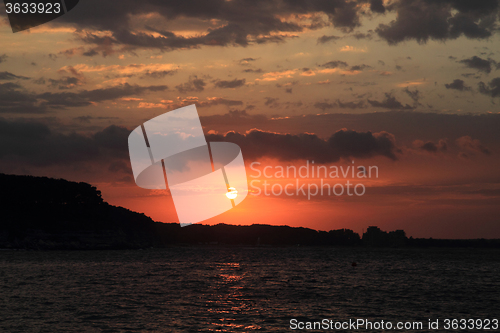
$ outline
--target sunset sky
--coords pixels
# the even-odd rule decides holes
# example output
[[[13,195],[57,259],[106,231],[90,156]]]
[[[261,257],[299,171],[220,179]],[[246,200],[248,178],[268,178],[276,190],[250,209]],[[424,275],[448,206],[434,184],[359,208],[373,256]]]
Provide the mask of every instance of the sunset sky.
[[[329,0],[291,0],[105,1],[83,0],[70,12],[52,22],[23,32],[13,33],[2,3],[0,7],[0,172],[60,178],[88,182],[99,188],[107,202],[144,213],[159,222],[178,221],[168,190],[143,190],[134,184],[126,140],[130,131],[149,119],[182,106],[196,104],[208,141],[233,141],[241,147],[249,176],[255,174],[248,166],[258,160],[261,166],[304,166],[307,160],[329,166],[378,166],[379,178],[363,180],[367,192],[362,196],[316,196],[310,200],[300,196],[249,196],[236,208],[203,223],[255,224],[260,223],[308,227],[321,230],[348,228],[360,233],[373,224],[384,230],[404,229],[408,236],[442,238],[500,238],[500,48],[499,1],[432,0]]]

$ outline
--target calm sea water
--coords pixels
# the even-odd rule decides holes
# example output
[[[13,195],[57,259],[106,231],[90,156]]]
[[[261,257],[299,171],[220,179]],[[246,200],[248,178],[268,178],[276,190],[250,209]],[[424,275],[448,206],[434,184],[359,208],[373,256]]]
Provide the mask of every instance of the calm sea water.
[[[424,321],[449,318],[500,318],[500,251],[471,249],[346,249],[324,248],[237,248],[191,247],[134,251],[40,252],[16,251],[0,251],[0,332],[250,332],[254,331],[275,332],[290,331],[290,320],[317,321],[326,318],[338,321],[361,318],[379,321]],[[354,260],[358,266],[351,267]]]

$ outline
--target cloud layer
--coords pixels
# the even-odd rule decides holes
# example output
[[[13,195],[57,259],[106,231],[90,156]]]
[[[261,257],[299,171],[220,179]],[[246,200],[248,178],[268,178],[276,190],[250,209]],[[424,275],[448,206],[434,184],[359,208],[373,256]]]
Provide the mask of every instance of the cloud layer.
[[[264,157],[276,158],[284,161],[303,160],[313,160],[319,163],[325,163],[336,162],[343,158],[353,157],[358,158],[367,158],[375,156],[383,156],[395,160],[399,151],[396,147],[394,136],[386,132],[377,133],[342,130],[338,131],[325,140],[313,134],[306,133],[297,135],[275,133],[255,129],[244,134],[233,132],[229,132],[223,135],[219,134],[208,134],[207,141],[223,141],[236,143],[240,146],[245,157],[252,160]]]
[[[49,108],[62,109],[69,107],[75,107],[88,106],[93,103],[113,100],[130,96],[140,95],[149,92],[165,91],[168,87],[164,85],[148,86],[131,85],[127,83],[111,87],[88,90],[83,90],[76,92],[46,92],[37,94],[24,89],[21,85],[11,82],[0,84],[0,113],[43,113],[48,112]],[[52,85],[59,87],[59,89],[67,89],[69,85],[74,85],[79,81],[70,79],[54,80],[50,81]]]
[[[444,41],[464,36],[468,38],[483,39],[489,38],[497,29],[498,0],[487,0],[479,2],[450,0],[439,1],[419,0],[396,0],[386,5],[380,0],[359,0],[355,1],[341,0],[328,1],[318,0],[275,0],[254,2],[242,0],[225,1],[221,0],[197,0],[180,3],[172,0],[160,2],[152,0],[137,2],[133,0],[123,0],[118,7],[113,3],[90,0],[79,5],[78,11],[72,11],[59,20],[74,25],[86,33],[80,33],[81,40],[93,47],[84,53],[91,56],[101,51],[106,56],[115,45],[130,48],[152,48],[167,50],[205,46],[244,46],[255,44],[284,41],[307,29],[314,30],[330,25],[345,32],[350,32],[361,26],[363,17],[393,13],[397,14],[396,19],[386,24],[379,24],[375,31],[384,40],[390,44],[397,44],[406,40],[415,40],[419,43],[424,43],[431,39]],[[142,16],[143,20],[147,15],[154,16],[154,21],[175,22],[179,17],[207,21],[220,22],[193,36],[185,36],[147,21],[139,27],[133,17]],[[325,36],[319,38],[318,43],[324,43],[337,40],[336,36]],[[98,30],[109,31],[110,35],[92,33],[93,29]],[[300,16],[308,19],[295,19]]]

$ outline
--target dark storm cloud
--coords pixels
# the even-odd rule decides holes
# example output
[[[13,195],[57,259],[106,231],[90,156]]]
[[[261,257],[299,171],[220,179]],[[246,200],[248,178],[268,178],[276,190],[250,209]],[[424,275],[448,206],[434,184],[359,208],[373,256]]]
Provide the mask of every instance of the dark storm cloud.
[[[195,92],[199,92],[203,91],[206,84],[204,80],[200,79],[196,76],[190,76],[188,82],[182,84],[175,87],[180,93]]]
[[[27,92],[21,85],[11,82],[7,82],[9,83],[0,84],[0,113],[12,112],[19,113],[42,113],[46,111],[44,106],[37,105],[37,99],[35,94]]]
[[[478,139],[473,139],[469,136],[465,136],[461,137],[456,140],[456,144],[462,149],[469,152],[476,152],[481,153],[486,155],[490,155],[491,154],[491,150],[483,145]]]
[[[46,125],[39,122],[23,120],[7,120],[0,118],[0,163],[19,163],[25,166],[45,167],[50,166],[65,166],[73,164],[90,163],[103,163],[107,165],[122,162],[128,164],[128,137],[131,131],[125,127],[110,126],[89,136],[75,133],[63,134],[53,131]],[[319,163],[335,162],[342,158],[354,157],[359,158],[367,158],[375,156],[384,156],[393,160],[397,159],[398,149],[393,135],[386,132],[377,133],[342,130],[336,132],[327,139],[322,139],[314,134],[304,133],[296,135],[268,132],[255,129],[244,134],[229,132],[224,135],[218,134],[207,134],[207,140],[233,142],[240,146],[246,158],[250,160],[262,157],[270,157],[288,161],[304,159],[314,160]],[[243,111],[234,111],[225,117],[249,119],[249,116]],[[218,123],[221,121],[221,116],[212,116]]]
[[[471,91],[472,89],[472,88],[465,85],[464,81],[459,79],[455,79],[452,83],[449,84],[445,84],[446,89],[452,89],[462,91]]]
[[[318,38],[317,41],[318,44],[323,44],[332,41],[334,42],[335,41],[342,38],[343,37],[340,37],[332,35],[331,36],[323,35],[323,36]]]
[[[437,144],[431,141],[424,142],[420,140],[416,140],[413,142],[413,146],[418,149],[429,153],[434,153],[443,152],[447,150],[448,149],[448,145],[446,140],[445,139],[441,139]]]
[[[6,71],[2,72],[0,72],[0,80],[14,80],[19,79],[26,80],[30,79],[29,77],[19,76]]]
[[[364,64],[359,65],[351,66],[350,71],[362,71],[366,69],[370,69],[374,67]]]
[[[372,39],[372,30],[368,30],[370,31],[367,33],[365,33],[357,32],[351,35],[349,36],[351,36],[358,40],[365,39]]]
[[[414,101],[414,107],[416,107],[420,105],[419,101],[421,98],[422,97],[420,91],[417,89],[411,92],[407,86],[403,91],[404,92]]]
[[[333,35],[327,36],[329,35],[322,35],[324,36],[318,38],[317,40],[317,44],[324,44],[331,41],[335,43],[335,41],[345,38],[352,37],[356,39],[357,40],[368,39],[372,40],[373,30],[368,30],[368,32],[367,33],[363,33],[358,31],[351,34],[345,35],[341,37]]]
[[[450,39],[455,39],[463,35],[473,39],[484,39],[490,37],[497,28],[498,0],[472,1],[444,0],[440,1],[418,0],[401,0],[393,3],[391,8],[396,10],[397,18],[388,24],[380,24],[376,30],[379,36],[391,44],[397,44],[406,40],[415,40],[419,43],[425,43],[430,39],[443,41]]]
[[[241,87],[245,85],[246,79],[235,79],[230,81],[224,80],[220,80],[215,82],[215,87],[220,88],[236,88]]]
[[[40,113],[47,112],[49,108],[61,108],[87,106],[94,102],[101,102],[136,95],[140,95],[146,92],[165,91],[168,87],[164,85],[156,86],[143,86],[124,84],[108,88],[103,88],[91,90],[84,90],[77,92],[60,92],[58,93],[48,92],[37,94],[27,91],[21,86],[17,84],[9,82],[10,83],[0,84],[0,113]]]
[[[2,63],[6,61],[8,57],[6,54],[2,54],[1,56],[0,54],[0,63]]]
[[[134,47],[155,48],[166,50],[170,50],[182,48],[195,48],[202,45],[223,46],[237,45],[245,46],[253,42],[280,42],[279,36],[272,37],[271,32],[295,32],[302,31],[302,27],[292,22],[283,22],[272,12],[278,10],[272,4],[264,5],[255,3],[239,1],[230,2],[220,1],[197,1],[188,5],[181,5],[173,1],[159,3],[151,0],[140,3],[130,0],[124,2],[118,11],[115,5],[98,3],[102,6],[112,6],[105,17],[100,17],[93,12],[92,17],[83,11],[87,8],[81,8],[80,15],[70,18],[81,27],[93,27],[112,31],[112,36],[105,38],[92,34],[88,34],[81,39],[88,43],[98,45],[108,44],[125,45]],[[169,20],[179,17],[192,17],[202,19],[218,19],[229,22],[229,24],[208,30],[205,34],[192,37],[183,37],[172,32],[148,27],[150,31],[155,32],[160,36],[142,32],[132,31],[129,24],[130,14],[154,12]],[[211,8],[206,11],[201,11],[197,8]],[[91,0],[87,6],[91,6]]]
[[[43,85],[46,84],[46,81],[44,77],[39,77],[41,78],[36,79],[35,78],[32,82],[39,85]]]
[[[429,152],[437,152],[438,149],[436,145],[432,142],[426,142],[428,143],[424,143],[420,148]]]
[[[257,60],[258,59],[254,58],[248,57],[249,58],[244,58],[239,60],[238,63],[243,66],[249,66],[251,61],[252,62],[253,62]]]
[[[81,39],[87,43],[98,46],[93,52],[99,52],[99,46],[123,46],[129,49],[137,47],[170,50],[182,48],[197,48],[201,46],[245,46],[254,43],[280,42],[305,29],[318,29],[331,24],[344,31],[349,32],[360,25],[360,16],[358,3],[354,1],[342,0],[327,1],[287,0],[254,1],[238,0],[229,1],[217,0],[195,0],[186,2],[146,0],[138,2],[133,0],[122,0],[120,6],[105,1],[89,0],[79,4],[78,13],[70,12],[54,24],[69,23],[77,26]],[[212,26],[204,32],[190,37],[185,37],[170,31],[145,25],[141,27],[131,26],[133,15],[143,15],[153,13],[171,22],[179,18],[198,19],[204,21],[215,20],[226,23],[216,26]],[[292,18],[302,14],[313,14],[306,23]],[[90,33],[91,29],[110,32],[109,36],[105,37]],[[330,22],[324,22],[318,14],[326,14]],[[291,18],[285,21],[284,17]]]
[[[111,120],[120,119],[117,117],[97,117],[86,115],[88,116],[83,116],[75,117],[72,119],[79,121],[77,122],[85,123],[89,123],[93,120]]]
[[[250,73],[263,73],[263,70],[261,69],[246,69],[244,70],[243,71],[243,72]]]
[[[381,0],[370,0],[370,9],[372,12],[379,13],[385,13],[386,10],[383,4],[383,1]]]
[[[338,131],[325,140],[314,134],[305,133],[296,135],[268,132],[255,129],[244,134],[229,132],[224,135],[218,134],[207,134],[207,141],[222,141],[235,143],[240,146],[245,157],[252,160],[264,157],[276,158],[284,161],[303,160],[313,160],[318,163],[338,162],[340,158],[367,158],[375,156],[384,156],[396,161],[398,150],[396,146],[394,136],[386,132],[375,133],[344,130]]]
[[[199,37],[188,37],[178,36],[170,32],[162,32],[162,36],[157,37],[150,34],[139,32],[133,33],[125,30],[114,33],[113,38],[109,39],[115,44],[121,44],[146,48],[156,48],[164,50],[168,50],[188,48],[195,48],[201,45],[228,46],[235,44],[246,45],[250,42],[243,35],[244,31],[232,30],[231,27],[226,26],[210,31],[207,35]],[[102,43],[99,38],[94,37],[94,41],[88,40],[95,44],[100,44]]]
[[[367,101],[374,107],[378,107],[387,109],[392,110],[408,110],[413,109],[415,108],[407,104],[405,106],[389,93],[386,93],[385,96],[386,96],[385,100],[381,101],[369,100]]]
[[[283,132],[295,134],[302,133],[314,133],[323,138],[329,137],[332,133],[343,128],[364,132],[368,131],[375,132],[387,131],[395,135],[400,144],[410,146],[416,139],[425,142],[431,141],[436,143],[445,137],[451,143],[460,137],[467,136],[480,140],[482,144],[495,151],[500,151],[500,137],[497,132],[500,127],[500,114],[495,113],[489,114],[454,114],[430,112],[404,111],[371,112],[359,114],[350,112],[319,114],[301,116],[290,116],[285,119],[274,119],[248,111],[251,114],[246,117],[230,117],[224,114],[217,118],[201,117],[201,122],[206,131],[213,130],[224,133],[230,129],[242,133],[257,128],[267,131]],[[326,103],[333,106],[333,102]]]
[[[54,132],[45,125],[37,122],[19,120],[11,121],[0,118],[0,161],[5,162],[10,160],[20,162],[24,165],[42,166],[57,165],[65,165],[73,163],[95,161],[99,160],[120,159],[128,160],[128,154],[127,139],[130,131],[124,127],[110,126],[90,136],[86,136],[74,133],[68,134],[62,134]]]
[[[69,58],[70,58],[78,54],[79,54],[83,53],[84,49],[83,47],[75,47],[77,48],[72,48],[61,51],[57,54],[62,55],[63,55]]]
[[[360,108],[364,108],[365,106],[365,105],[364,101],[360,101],[356,102],[352,101],[348,102],[342,102],[339,100],[337,100],[337,104],[339,108],[355,109]]]
[[[310,75],[314,75],[314,72],[309,68],[305,67],[301,69],[302,72]]]
[[[148,70],[140,77],[143,78],[161,79],[166,78],[164,77],[169,76],[173,75],[178,71],[176,70],[171,70],[155,71],[151,71]]]
[[[360,101],[356,102],[352,101],[348,102],[341,102],[340,100],[336,100],[338,101],[330,103],[326,102],[318,102],[314,104],[314,107],[318,108],[324,111],[327,109],[341,108],[348,109],[355,109],[362,108],[366,107],[364,101]]]
[[[55,88],[56,87],[61,90],[66,89],[70,89],[82,83],[81,79],[77,77],[72,77],[66,76],[60,79],[48,79],[49,83],[50,86]]]
[[[336,108],[337,106],[335,102],[331,103],[325,102],[318,102],[314,104],[314,107],[318,108],[324,111],[327,109],[329,109]]]
[[[93,102],[101,102],[136,95],[140,95],[148,91],[154,92],[167,90],[169,88],[165,85],[157,86],[145,86],[131,85],[126,83],[114,87],[91,90],[85,90],[75,93],[68,92],[54,93],[48,92],[37,95],[37,98],[44,100],[43,105],[54,107],[61,107],[84,106],[90,105]]]
[[[473,58],[466,59],[459,61],[459,63],[463,63],[466,67],[479,70],[486,73],[490,73],[492,69],[492,65],[493,66],[497,65],[495,61],[491,59],[483,59],[479,57],[475,56],[471,57]]]
[[[99,54],[95,49],[89,49],[89,50],[82,53],[83,56],[91,57],[95,56]]]
[[[485,82],[480,82],[479,85],[479,92],[483,94],[488,95],[492,97],[500,97],[500,77],[496,78],[495,78],[487,84],[483,83]]]
[[[321,67],[332,68],[337,68],[341,67],[343,68],[348,66],[348,64],[346,62],[337,60],[335,61],[331,61],[324,64],[320,65]]]
[[[93,118],[92,116],[82,116],[78,117],[76,117],[72,118],[82,123],[90,123]]]
[[[119,6],[106,1],[88,0],[79,4],[78,11],[73,11],[60,18],[55,24],[71,24],[77,27],[77,33],[84,42],[92,45],[85,55],[96,55],[99,51],[105,56],[114,52],[116,48],[129,51],[135,48],[154,48],[166,51],[177,49],[196,48],[203,46],[245,46],[258,43],[280,43],[287,39],[296,37],[296,33],[332,25],[346,34],[361,26],[360,16],[371,16],[363,4],[369,4],[371,13],[397,12],[397,18],[388,24],[380,24],[376,30],[377,34],[392,45],[407,40],[415,40],[422,44],[431,39],[441,40],[454,39],[463,35],[469,38],[482,39],[490,37],[497,28],[498,0],[475,1],[449,0],[432,1],[428,0],[395,0],[384,6],[383,0],[280,0],[258,1],[236,0],[229,1],[219,0],[166,1],[148,0],[141,1],[129,0],[122,0]],[[205,22],[224,22],[217,25],[212,25],[203,32],[187,37],[165,29],[148,25],[147,14],[153,13],[168,22],[173,22],[173,28],[183,18]],[[323,36],[318,39],[319,44],[336,40],[335,36]],[[90,32],[93,29],[99,31],[109,31],[110,35],[104,36]],[[310,14],[307,20],[297,20],[298,15]],[[140,22],[146,21],[142,26],[133,18],[142,15]],[[322,16],[328,17],[328,22],[323,21]]]
[[[279,98],[265,97],[265,106],[268,106],[272,108],[275,107],[279,106],[278,99],[279,101]]]

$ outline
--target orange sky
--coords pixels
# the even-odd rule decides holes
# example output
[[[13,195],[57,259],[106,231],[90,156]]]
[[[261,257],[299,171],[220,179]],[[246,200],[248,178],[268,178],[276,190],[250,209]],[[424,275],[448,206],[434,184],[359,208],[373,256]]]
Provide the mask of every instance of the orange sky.
[[[404,229],[409,236],[444,238],[500,238],[500,201],[499,152],[500,42],[498,32],[498,4],[413,1],[339,1],[328,5],[315,1],[273,1],[252,3],[238,0],[194,2],[184,6],[171,1],[157,2],[110,1],[105,3],[90,0],[79,3],[71,12],[48,24],[13,34],[0,4],[0,172],[54,177],[92,183],[102,191],[105,201],[144,213],[157,221],[175,222],[177,217],[170,197],[167,192],[140,189],[133,181],[127,149],[127,134],[148,119],[182,106],[196,104],[207,139],[231,141],[241,145],[249,176],[253,173],[248,164],[259,160],[261,166],[304,165],[308,159],[329,166],[347,166],[353,159],[357,165],[377,165],[380,178],[363,181],[367,192],[362,196],[316,196],[310,200],[300,196],[251,196],[232,210],[205,223],[255,224],[260,223],[309,227],[324,230],[348,228],[361,232],[372,224],[387,230]],[[294,179],[271,179],[274,183],[294,182]],[[319,179],[309,179],[309,184],[318,184]]]

